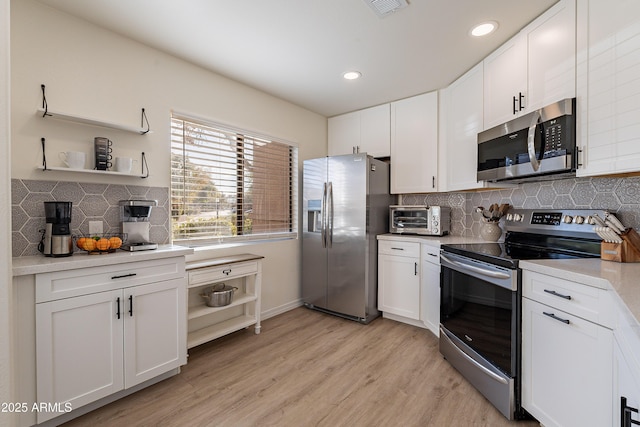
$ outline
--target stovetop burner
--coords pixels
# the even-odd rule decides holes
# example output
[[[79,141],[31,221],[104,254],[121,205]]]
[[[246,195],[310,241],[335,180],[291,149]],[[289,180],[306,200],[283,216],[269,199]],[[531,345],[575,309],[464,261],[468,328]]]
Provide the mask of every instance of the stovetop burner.
[[[518,260],[545,259],[592,258],[600,258],[600,248],[601,240],[593,231],[592,216],[597,214],[602,218],[605,212],[594,210],[574,210],[566,211],[548,210],[514,210],[507,215],[505,225],[507,231],[504,243],[486,243],[450,244],[442,246],[443,251],[454,253],[489,263],[509,268],[518,268]]]

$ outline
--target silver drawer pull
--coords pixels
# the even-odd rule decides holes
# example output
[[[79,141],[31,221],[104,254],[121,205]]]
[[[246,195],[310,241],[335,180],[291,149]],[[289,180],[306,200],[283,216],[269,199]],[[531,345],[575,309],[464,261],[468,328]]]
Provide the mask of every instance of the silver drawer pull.
[[[391,247],[392,250],[399,250],[403,251],[404,249],[405,248]]]
[[[555,320],[557,320],[566,324],[570,324],[570,320],[561,318],[557,316],[553,313],[543,312],[543,314]]]
[[[555,292],[557,291],[552,290],[544,289],[544,292],[548,293],[555,296],[560,297],[564,299],[570,300],[573,298],[569,295],[565,295]]]
[[[111,277],[112,280],[123,278],[132,277],[138,275],[135,273],[131,273],[129,274],[114,276]]]

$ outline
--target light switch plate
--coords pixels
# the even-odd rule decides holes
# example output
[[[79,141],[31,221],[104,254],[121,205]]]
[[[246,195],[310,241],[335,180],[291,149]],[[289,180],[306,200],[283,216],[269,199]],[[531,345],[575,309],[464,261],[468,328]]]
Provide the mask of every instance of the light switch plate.
[[[89,234],[91,235],[95,235],[102,234],[103,232],[103,221],[89,221]]]

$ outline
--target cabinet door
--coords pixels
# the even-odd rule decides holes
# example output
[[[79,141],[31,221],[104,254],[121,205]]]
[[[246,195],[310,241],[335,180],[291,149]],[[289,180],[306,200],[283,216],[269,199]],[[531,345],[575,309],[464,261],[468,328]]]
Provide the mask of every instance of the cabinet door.
[[[483,130],[483,66],[479,64],[451,85],[445,92],[446,100],[446,131],[443,136],[441,147],[444,151],[444,155],[446,163],[446,191],[456,191],[480,188],[484,185],[477,182],[477,134]]]
[[[613,411],[612,406],[613,334],[611,330],[523,297],[522,318],[522,406],[545,426],[603,426],[610,425]],[[558,316],[553,319],[550,315]]]
[[[526,99],[526,107],[522,112],[530,112],[566,98],[572,98],[576,96],[576,9],[575,0],[563,0],[549,10],[524,29],[522,36],[526,37],[528,54],[527,63],[528,99]]]
[[[339,115],[328,119],[328,152],[329,156],[348,154],[352,154],[355,148],[360,142],[360,111]]]
[[[578,144],[582,146],[581,163],[576,175],[581,176],[636,172],[640,170],[640,104],[636,101],[640,95],[640,57],[637,53],[640,49],[640,2],[633,0],[620,0],[613,2],[592,0],[579,3],[578,16],[578,50],[588,52],[578,63],[578,99],[579,103],[578,126]]]
[[[122,290],[117,290],[37,304],[36,310],[37,386],[37,402],[70,402],[74,409],[124,389],[123,360]],[[54,412],[39,412],[37,418],[39,423],[59,415]]]
[[[438,250],[435,248],[425,247],[423,244],[423,252],[426,252],[426,260],[423,254],[421,277],[422,285],[422,320],[426,327],[437,337],[439,336],[440,310],[440,266],[438,262]]]
[[[379,255],[378,261],[379,275],[379,280],[378,309],[383,312],[394,314],[416,320],[420,320],[420,291],[419,258],[384,255]]]
[[[523,98],[523,107],[526,107],[527,67],[527,53],[526,38],[517,35],[483,60],[484,74],[484,128],[488,129],[501,124],[514,118],[520,113],[520,94]]]
[[[150,379],[186,363],[186,285],[184,279],[166,281],[125,289],[124,314],[124,338],[126,355],[124,360],[125,378],[125,388],[130,387]]]
[[[621,398],[626,397],[626,406],[631,408],[640,409],[640,366],[638,363],[638,355],[634,353],[632,346],[629,346],[624,337],[618,337],[618,331],[616,331],[614,350],[614,370],[615,390],[613,402],[614,414],[611,425],[625,427],[621,422]],[[630,415],[632,420],[640,422],[640,416],[637,412]],[[632,338],[636,332],[629,331]]]
[[[360,133],[359,152],[365,152],[374,157],[390,157],[390,132],[391,134],[390,104],[384,104],[379,106],[368,108],[360,111]]]
[[[433,192],[438,191],[438,92],[433,92],[391,103],[391,179],[391,193],[395,194],[410,193]]]

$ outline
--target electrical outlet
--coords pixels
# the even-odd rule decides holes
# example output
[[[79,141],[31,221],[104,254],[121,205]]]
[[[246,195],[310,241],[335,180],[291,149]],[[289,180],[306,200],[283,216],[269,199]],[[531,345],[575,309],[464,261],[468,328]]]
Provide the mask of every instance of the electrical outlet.
[[[89,234],[93,236],[94,235],[102,234],[103,232],[103,221],[89,221]]]

